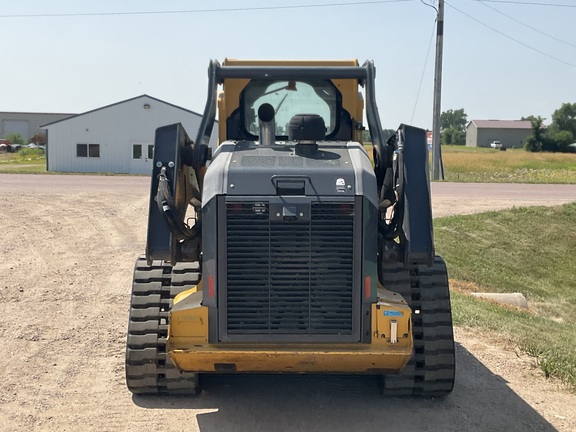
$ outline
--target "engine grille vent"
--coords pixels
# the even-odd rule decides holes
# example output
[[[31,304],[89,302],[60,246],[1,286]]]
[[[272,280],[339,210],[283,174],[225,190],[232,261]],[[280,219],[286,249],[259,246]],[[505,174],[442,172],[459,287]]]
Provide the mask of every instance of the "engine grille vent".
[[[321,335],[350,336],[353,332],[353,281],[354,203],[311,203],[311,220],[304,222],[288,223],[269,220],[269,203],[227,202],[227,263],[226,330],[229,335]]]

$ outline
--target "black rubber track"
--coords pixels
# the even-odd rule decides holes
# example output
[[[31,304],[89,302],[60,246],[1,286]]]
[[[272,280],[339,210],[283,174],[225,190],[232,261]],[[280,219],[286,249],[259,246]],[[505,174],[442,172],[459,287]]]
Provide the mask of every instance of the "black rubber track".
[[[383,269],[382,282],[388,290],[399,292],[406,300],[412,309],[414,353],[412,358],[400,375],[387,375],[383,377],[383,393],[388,396],[444,397],[453,390],[455,371],[455,351],[447,270],[443,259],[437,255],[433,267],[421,266],[404,267],[400,264],[387,266]]]
[[[170,306],[174,297],[179,293],[197,284],[200,278],[198,263],[178,264],[174,267],[162,261],[153,261],[149,267],[144,256],[137,258],[135,266],[128,327],[125,370],[127,385],[130,391],[136,394],[155,394],[159,393],[182,394],[196,394],[199,390],[198,375],[193,373],[180,373],[166,355],[166,344]]]

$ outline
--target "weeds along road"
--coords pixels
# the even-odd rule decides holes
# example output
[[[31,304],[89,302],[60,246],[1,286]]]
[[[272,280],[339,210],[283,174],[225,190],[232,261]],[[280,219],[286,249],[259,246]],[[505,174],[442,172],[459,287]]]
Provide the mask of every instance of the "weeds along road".
[[[124,385],[124,346],[134,260],[145,248],[149,179],[144,177],[55,175],[0,175],[0,217],[2,233],[0,237],[0,353],[0,431],[137,431],[161,430],[220,431],[314,431],[399,430],[479,431],[494,430],[529,431],[576,430],[576,397],[563,390],[553,381],[545,380],[528,359],[505,347],[502,341],[457,328],[457,380],[454,392],[444,400],[383,399],[379,395],[376,381],[370,377],[322,376],[206,376],[201,397],[133,397]],[[486,210],[523,205],[552,205],[576,199],[576,185],[488,185],[433,183],[434,216]]]

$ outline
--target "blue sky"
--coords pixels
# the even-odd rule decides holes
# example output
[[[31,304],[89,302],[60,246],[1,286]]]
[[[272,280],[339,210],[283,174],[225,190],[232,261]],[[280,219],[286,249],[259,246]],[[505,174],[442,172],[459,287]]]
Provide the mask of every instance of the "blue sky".
[[[431,129],[435,46],[434,33],[436,12],[418,0],[350,4],[337,6],[256,10],[212,11],[181,13],[79,16],[53,16],[19,17],[14,15],[39,15],[212,10],[345,3],[341,0],[289,0],[273,2],[261,0],[217,0],[207,1],[163,0],[102,0],[95,2],[72,0],[26,0],[16,1],[0,0],[1,63],[0,111],[49,112],[79,113],[146,93],[166,101],[202,113],[206,98],[209,59],[240,58],[253,59],[330,59],[353,58],[374,60],[377,71],[377,97],[383,128],[396,128],[401,122]],[[576,102],[576,5],[574,0],[509,0],[523,3],[465,0],[447,0],[445,14],[442,110],[464,108],[470,119],[515,119],[532,114],[551,119],[552,112],[564,102]],[[551,4],[565,4],[573,7],[558,7]]]

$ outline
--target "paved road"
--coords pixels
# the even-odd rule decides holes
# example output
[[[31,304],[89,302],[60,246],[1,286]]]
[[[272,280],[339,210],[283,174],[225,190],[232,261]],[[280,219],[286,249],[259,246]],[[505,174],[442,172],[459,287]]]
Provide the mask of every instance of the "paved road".
[[[432,191],[433,217],[439,217],[458,214],[467,214],[500,209],[523,206],[546,205],[559,205],[564,203],[576,201],[576,185],[550,184],[514,184],[433,182],[431,187]],[[77,192],[99,192],[110,190],[116,193],[138,194],[145,197],[149,193],[150,177],[120,176],[65,175],[26,175],[0,174],[0,187],[9,189],[15,193],[40,193],[63,194]]]
[[[576,201],[576,185],[550,184],[517,184],[479,183],[462,183],[434,182],[431,187],[432,191],[432,199],[434,216],[438,217],[459,214],[468,214],[483,211],[498,210],[513,207],[547,205],[557,205]]]

